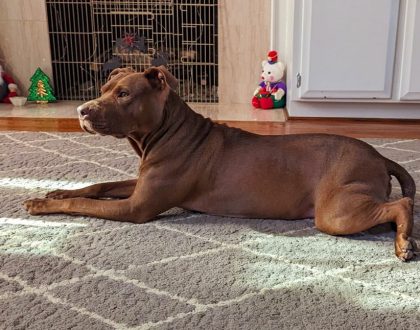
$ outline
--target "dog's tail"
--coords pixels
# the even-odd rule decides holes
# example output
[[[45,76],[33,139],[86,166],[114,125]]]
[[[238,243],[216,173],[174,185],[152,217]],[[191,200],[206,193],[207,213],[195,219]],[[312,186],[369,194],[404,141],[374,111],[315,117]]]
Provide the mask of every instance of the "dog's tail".
[[[386,159],[386,163],[387,169],[389,174],[397,178],[402,190],[403,197],[410,197],[414,202],[414,198],[416,193],[416,186],[414,180],[410,174],[401,166],[397,163],[391,160]]]

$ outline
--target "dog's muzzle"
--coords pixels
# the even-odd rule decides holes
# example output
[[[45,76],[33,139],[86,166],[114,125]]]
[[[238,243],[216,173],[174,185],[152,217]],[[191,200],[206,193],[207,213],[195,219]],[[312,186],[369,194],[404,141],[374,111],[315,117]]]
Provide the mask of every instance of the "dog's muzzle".
[[[91,118],[93,113],[97,107],[97,103],[94,101],[89,101],[79,106],[77,109],[78,114],[79,118],[79,122],[82,129],[87,132],[93,134],[97,134],[92,126]]]

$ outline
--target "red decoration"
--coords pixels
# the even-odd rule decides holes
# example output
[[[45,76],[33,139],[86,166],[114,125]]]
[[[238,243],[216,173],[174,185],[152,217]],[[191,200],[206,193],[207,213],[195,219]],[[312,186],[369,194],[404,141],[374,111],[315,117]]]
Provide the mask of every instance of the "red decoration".
[[[269,51],[268,56],[268,61],[271,63],[276,63],[278,60],[278,55],[277,51],[271,50],[273,51]]]
[[[7,103],[11,103],[10,98],[16,96],[17,96],[17,90],[18,88],[14,81],[12,77],[3,71],[3,68],[0,64],[0,102]]]
[[[123,39],[124,44],[128,47],[132,47],[131,48],[134,46],[135,40],[136,39],[134,35],[130,34],[126,34],[124,38]]]

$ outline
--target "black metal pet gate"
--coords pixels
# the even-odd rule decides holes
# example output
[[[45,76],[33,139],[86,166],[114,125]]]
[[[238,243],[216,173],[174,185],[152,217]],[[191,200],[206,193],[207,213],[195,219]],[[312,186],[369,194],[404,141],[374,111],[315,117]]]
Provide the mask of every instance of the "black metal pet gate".
[[[164,64],[180,81],[178,92],[185,101],[194,102],[217,102],[218,70],[218,46],[217,42],[218,30],[218,0],[162,0],[158,1],[148,0],[126,1],[111,0],[95,1],[82,1],[46,0],[48,16],[50,41],[56,95],[60,99],[86,100],[98,97],[100,88],[111,70],[117,67],[131,66],[139,72],[150,66]]]

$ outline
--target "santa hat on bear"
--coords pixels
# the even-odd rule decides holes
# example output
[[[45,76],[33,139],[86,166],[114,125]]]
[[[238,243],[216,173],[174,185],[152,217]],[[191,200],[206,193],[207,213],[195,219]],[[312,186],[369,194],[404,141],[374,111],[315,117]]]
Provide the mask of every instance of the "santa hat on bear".
[[[268,60],[269,64],[273,64],[277,63],[278,59],[278,55],[277,51],[273,50],[268,52]]]

